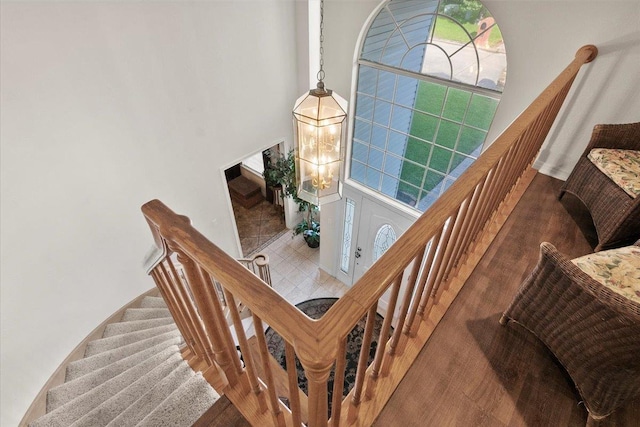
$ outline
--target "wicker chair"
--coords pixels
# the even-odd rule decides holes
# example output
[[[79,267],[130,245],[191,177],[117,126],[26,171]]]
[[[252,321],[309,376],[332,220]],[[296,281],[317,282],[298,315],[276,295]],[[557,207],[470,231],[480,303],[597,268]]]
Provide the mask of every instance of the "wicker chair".
[[[602,285],[561,254],[550,243],[542,243],[539,262],[530,275],[524,281],[514,299],[499,321],[504,325],[510,321],[520,324],[537,336],[551,351],[565,368],[583,399],[589,415],[588,425],[609,415],[616,409],[640,395],[640,304],[619,294]]]
[[[594,127],[590,141],[571,174],[564,184],[560,191],[559,198],[568,192],[578,197],[589,210],[595,226],[598,237],[598,243],[595,250],[618,246],[632,242],[640,237],[640,197],[633,198],[617,185],[597,168],[587,157],[590,151],[595,148],[612,148],[632,150],[640,150],[640,122],[627,124],[601,124]]]

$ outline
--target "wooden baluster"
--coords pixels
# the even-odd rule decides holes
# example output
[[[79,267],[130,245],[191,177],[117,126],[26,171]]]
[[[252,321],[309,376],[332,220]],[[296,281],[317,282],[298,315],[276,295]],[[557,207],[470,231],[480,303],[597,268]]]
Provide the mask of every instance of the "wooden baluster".
[[[269,405],[273,419],[274,425],[281,426],[285,425],[284,417],[279,405],[279,400],[276,394],[276,389],[270,364],[270,354],[267,347],[264,333],[261,333],[264,329],[262,321],[259,317],[252,313],[258,343],[267,389],[266,388]],[[292,369],[296,369],[294,364]]]
[[[233,361],[230,351],[225,343],[221,329],[223,325],[227,332],[229,331],[226,321],[221,325],[217,320],[212,301],[212,299],[198,267],[188,256],[179,250],[175,250],[178,256],[178,261],[182,264],[195,302],[197,306],[200,317],[206,333],[210,340],[214,358],[216,362],[222,369],[231,385],[235,385],[237,381],[237,368]]]
[[[212,345],[207,335],[200,317],[189,292],[187,289],[188,284],[181,279],[173,263],[169,261],[168,265],[170,274],[173,278],[173,282],[177,291],[181,306],[184,307],[185,314],[188,318],[187,323],[192,331],[197,344],[196,345],[199,349],[200,354],[209,366],[213,365],[214,359]]]
[[[475,188],[471,200],[465,222],[461,231],[459,239],[459,244],[457,247],[453,256],[455,260],[454,268],[462,265],[461,260],[468,251],[468,243],[472,238],[470,229],[471,230],[478,211],[478,202],[484,185],[484,181],[481,181]]]
[[[405,334],[413,337],[416,333],[419,322],[414,324],[415,316],[419,315],[421,319],[423,313],[419,311],[420,309],[420,302],[423,297],[428,277],[430,276],[434,259],[442,232],[441,228],[436,235],[430,240],[428,246],[429,248],[427,256],[424,262],[424,265],[417,291],[405,325],[403,329]]]
[[[341,412],[344,389],[344,383],[346,363],[346,348],[347,338],[345,337],[341,342],[338,348],[336,360],[332,398],[331,421],[330,425],[333,427],[338,427],[340,423]]]
[[[380,373],[380,370],[385,353],[385,350],[389,337],[391,325],[403,277],[403,271],[394,280],[391,290],[392,290],[387,310],[380,333],[378,340],[378,344],[372,365],[365,394],[366,398],[370,399],[375,393],[375,388],[376,382]]]
[[[423,258],[426,251],[426,247],[422,247],[413,262],[413,264],[404,294],[398,317],[398,322],[396,325],[390,341],[388,350],[387,365],[383,371],[386,375],[394,356],[395,356],[403,331],[410,304],[412,300]]]
[[[360,404],[364,381],[369,358],[374,328],[376,321],[377,309],[378,303],[376,302],[369,310],[367,314],[367,318],[362,339],[362,344],[359,356],[355,382],[352,391],[352,398],[349,407],[348,418],[350,424],[357,418],[357,408]]]
[[[506,164],[504,156],[498,162],[498,164],[491,170],[490,181],[484,198],[482,201],[482,207],[481,212],[478,218],[478,222],[476,226],[477,230],[474,234],[478,237],[482,231],[486,229],[486,225],[492,212],[492,200],[495,196],[496,190],[502,177],[502,171]]]
[[[298,377],[295,352],[293,347],[289,342],[285,341],[285,354],[287,367],[288,386],[290,407],[292,414],[293,425],[297,427],[301,426],[302,423],[301,418],[301,407],[298,382]],[[293,366],[293,369],[288,368]]]
[[[197,269],[203,284],[208,306],[211,308],[213,316],[211,326],[220,332],[221,340],[224,351],[227,353],[235,369],[235,377],[241,375],[242,371],[242,363],[236,349],[226,317],[222,306],[215,292],[215,286],[213,278],[197,264]],[[232,309],[235,311],[235,307]]]
[[[442,237],[439,243],[437,252],[427,286],[427,290],[421,302],[423,318],[428,315],[437,294],[444,271],[445,255],[447,255],[447,249],[457,217],[457,212],[452,216],[451,216],[447,225],[443,232]]]
[[[228,301],[231,316],[238,341],[243,357],[244,362],[247,373],[250,390],[256,396],[258,401],[264,401],[264,399],[260,399],[260,394],[262,391],[258,379],[252,354],[250,348],[237,307],[234,297],[229,291],[223,288],[226,300]],[[263,331],[256,331],[257,335]]]
[[[166,279],[163,275],[164,266],[160,264],[150,273],[155,282],[157,287],[163,298],[175,322],[189,349],[193,355],[198,355],[198,354],[194,346],[195,342],[184,316],[174,296],[171,287],[167,284]]]
[[[446,282],[445,289],[449,288],[447,279],[453,266],[457,261],[454,257],[454,255],[457,251],[457,247],[461,240],[460,235],[463,225],[467,218],[468,209],[470,204],[470,200],[468,197],[462,204],[459,209],[450,241],[452,243],[448,245],[446,254],[445,255],[445,265],[442,276],[442,281]]]

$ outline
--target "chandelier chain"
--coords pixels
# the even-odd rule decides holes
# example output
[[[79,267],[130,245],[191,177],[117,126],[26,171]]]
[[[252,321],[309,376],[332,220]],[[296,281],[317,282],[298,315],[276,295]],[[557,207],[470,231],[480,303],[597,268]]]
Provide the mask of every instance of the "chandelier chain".
[[[325,76],[325,73],[323,68],[324,64],[323,53],[324,55],[323,41],[324,43],[324,36],[323,32],[324,28],[324,0],[320,0],[320,35],[319,39],[320,43],[319,53],[320,55],[320,67],[319,71],[317,75],[317,79],[322,83]]]

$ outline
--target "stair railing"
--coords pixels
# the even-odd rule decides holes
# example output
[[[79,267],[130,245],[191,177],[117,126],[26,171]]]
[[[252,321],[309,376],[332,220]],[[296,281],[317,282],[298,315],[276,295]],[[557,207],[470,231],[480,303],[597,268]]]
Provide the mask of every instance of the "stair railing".
[[[597,49],[590,45],[578,49],[575,59],[438,200],[434,203],[320,320],[310,319],[288,302],[266,283],[220,249],[192,227],[186,217],[177,215],[158,200],[152,201],[141,207],[158,245],[166,254],[151,272],[187,342],[184,356],[219,392],[224,393],[253,425],[299,426],[304,422],[309,426],[370,425],[380,412],[424,345],[535,173],[531,167],[581,66],[597,57]],[[288,370],[283,370],[269,353],[263,333],[249,339],[238,322],[234,322],[240,350],[240,357],[223,316],[222,306],[215,296],[214,282],[219,283],[230,306],[235,307],[240,300],[251,310],[256,331],[262,331],[266,323],[284,339]],[[343,399],[347,335],[361,319],[366,319],[355,383]],[[369,357],[379,299],[386,292],[390,293],[387,311],[378,339],[379,344],[371,363]],[[308,397],[298,389],[295,356],[299,359],[308,382]],[[328,412],[328,378],[333,367],[335,371],[331,413]],[[177,275],[171,260],[174,252],[185,271],[185,281]]]

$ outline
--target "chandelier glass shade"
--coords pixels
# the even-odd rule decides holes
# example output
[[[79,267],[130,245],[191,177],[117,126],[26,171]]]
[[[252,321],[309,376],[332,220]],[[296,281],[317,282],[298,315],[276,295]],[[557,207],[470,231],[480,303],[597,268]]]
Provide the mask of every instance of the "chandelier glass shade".
[[[296,158],[296,178],[299,198],[316,205],[341,199],[342,189],[342,162],[344,158],[344,143],[346,131],[347,103],[342,97],[330,90],[324,88],[324,83],[319,81],[316,89],[311,90],[296,101],[293,112],[294,126],[294,135]]]

